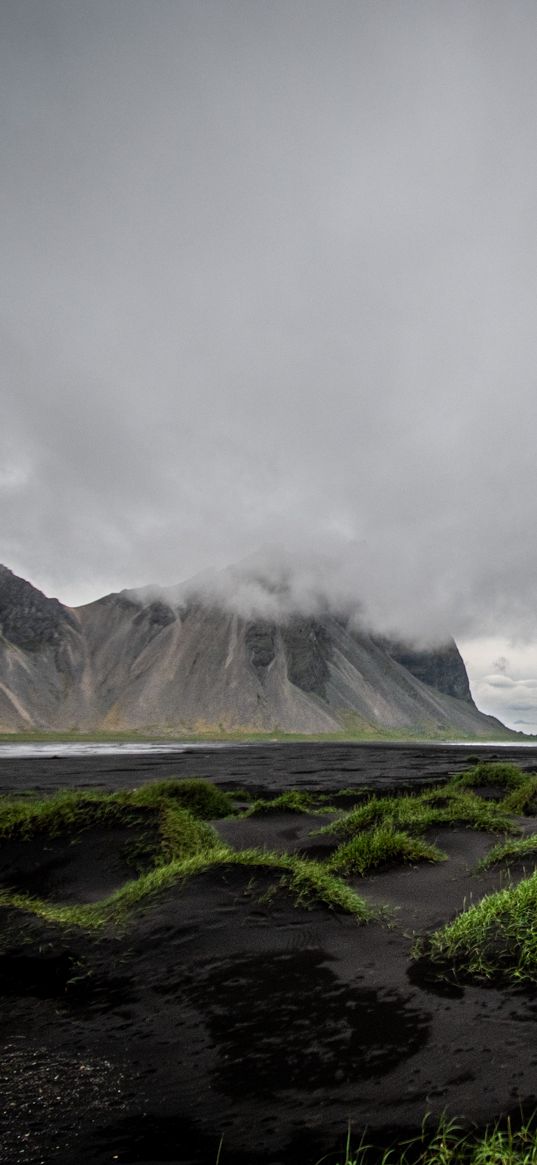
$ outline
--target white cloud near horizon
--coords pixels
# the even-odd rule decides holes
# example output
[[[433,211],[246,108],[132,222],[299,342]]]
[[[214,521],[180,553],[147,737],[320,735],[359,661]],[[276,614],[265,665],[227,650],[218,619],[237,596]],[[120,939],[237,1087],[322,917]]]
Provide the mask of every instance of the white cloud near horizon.
[[[498,717],[510,727],[527,734],[537,734],[537,636],[533,639],[522,640],[504,639],[497,637],[483,637],[459,641],[459,647],[468,671],[472,693],[475,701],[481,710]],[[505,672],[492,671],[494,664],[503,657],[506,665]]]

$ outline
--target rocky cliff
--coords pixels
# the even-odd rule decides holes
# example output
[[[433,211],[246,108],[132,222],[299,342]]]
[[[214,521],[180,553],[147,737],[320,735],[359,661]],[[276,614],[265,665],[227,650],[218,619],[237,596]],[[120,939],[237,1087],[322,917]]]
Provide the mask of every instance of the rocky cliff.
[[[488,738],[503,730],[498,721],[479,712],[472,700],[464,664],[453,641],[434,651],[418,651],[410,645],[373,637],[331,613],[317,619],[292,615],[279,622],[250,620],[190,593],[188,601],[169,597],[174,592],[113,594],[74,610],[46,596],[4,567],[0,567],[0,730],[112,730],[193,731],[236,729],[312,733],[377,729],[434,735],[448,732]]]

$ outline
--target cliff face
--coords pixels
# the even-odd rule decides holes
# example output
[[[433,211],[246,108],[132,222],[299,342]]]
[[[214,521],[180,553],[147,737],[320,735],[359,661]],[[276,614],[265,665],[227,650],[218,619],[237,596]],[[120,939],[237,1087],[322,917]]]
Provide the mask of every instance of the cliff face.
[[[4,731],[45,730],[117,730],[140,729],[190,731],[212,728],[313,733],[375,728],[434,734],[449,731],[489,737],[502,728],[498,721],[479,713],[473,702],[464,665],[453,641],[437,651],[417,651],[410,646],[374,638],[327,614],[322,620],[296,616],[279,625],[265,621],[250,621],[191,597],[187,604],[169,601],[164,590],[159,597],[137,597],[132,591],[110,596],[71,611],[2,567],[0,571],[0,729]]]
[[[472,703],[469,680],[462,658],[454,641],[449,642],[433,650],[420,650],[407,643],[383,640],[385,648],[392,659],[399,663],[413,675],[427,685],[455,698]]]
[[[3,637],[15,647],[31,652],[36,652],[44,648],[61,644],[67,628],[72,628],[76,623],[67,610],[55,599],[48,599],[28,582],[19,578],[4,566],[0,564],[0,631]]]

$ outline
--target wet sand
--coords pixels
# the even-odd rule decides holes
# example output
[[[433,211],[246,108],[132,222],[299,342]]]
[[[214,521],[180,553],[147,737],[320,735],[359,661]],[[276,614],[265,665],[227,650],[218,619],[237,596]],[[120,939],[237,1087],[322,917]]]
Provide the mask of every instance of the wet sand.
[[[505,870],[476,874],[474,866],[496,840],[491,835],[443,827],[430,836],[448,853],[448,862],[382,871],[351,883],[372,905],[387,904],[393,911],[391,921],[360,926],[352,918],[320,906],[297,906],[287,891],[274,888],[274,875],[226,866],[171,888],[137,912],[124,934],[91,939],[78,930],[62,931],[29,916],[4,911],[0,960],[0,1089],[3,1099],[0,1139],[1,1165],[177,1162],[183,1165],[214,1165],[222,1135],[221,1165],[313,1165],[326,1152],[333,1165],[340,1160],[349,1120],[358,1139],[364,1127],[380,1144],[419,1129],[425,1113],[448,1113],[478,1127],[502,1114],[533,1110],[537,1104],[537,992],[443,982],[409,957],[413,938],[451,918],[469,899],[475,900],[503,884]],[[227,787],[320,789],[439,780],[466,765],[472,750],[408,746],[276,746],[205,751],[137,764],[70,759],[65,768],[48,761],[8,774],[2,764],[1,784],[50,789],[70,785],[116,788],[167,775],[206,776]],[[47,881],[40,872],[44,855],[33,853],[34,865],[25,875],[51,900],[87,901],[126,874],[118,857],[121,837],[81,837],[80,843],[53,851]],[[323,819],[284,813],[214,823],[226,843],[310,854],[322,843],[310,835]],[[5,854],[1,879],[20,868],[20,856]],[[525,748],[519,763],[531,770],[537,756]],[[501,749],[501,759],[514,759],[513,752]],[[527,818],[526,829],[537,829],[537,820]]]

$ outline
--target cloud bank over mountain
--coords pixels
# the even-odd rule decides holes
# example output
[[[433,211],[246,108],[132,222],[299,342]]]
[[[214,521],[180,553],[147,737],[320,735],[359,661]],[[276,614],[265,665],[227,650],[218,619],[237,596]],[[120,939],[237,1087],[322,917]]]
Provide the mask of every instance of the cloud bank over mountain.
[[[534,130],[537,119],[537,10],[530,0],[412,1],[399,5],[302,2],[122,0],[6,0],[0,13],[4,99],[2,210],[5,297],[1,314],[5,384],[0,442],[1,561],[71,605],[126,586],[174,583],[211,567],[222,568],[268,545],[277,546],[272,570],[294,558],[292,590],[307,602],[323,587],[336,597],[354,595],[372,625],[430,637],[535,636],[536,370],[537,366],[535,216],[537,188]]]
[[[193,734],[232,732],[345,733],[350,736],[409,735],[503,738],[505,730],[498,720],[482,715],[473,702],[463,661],[453,640],[434,651],[418,651],[403,644],[375,638],[325,609],[319,618],[292,615],[273,621],[266,611],[263,618],[240,617],[213,593],[209,600],[195,584],[177,598],[166,592],[134,596],[132,592],[110,595],[75,610],[66,608],[0,565],[0,728],[4,731],[136,731]]]

